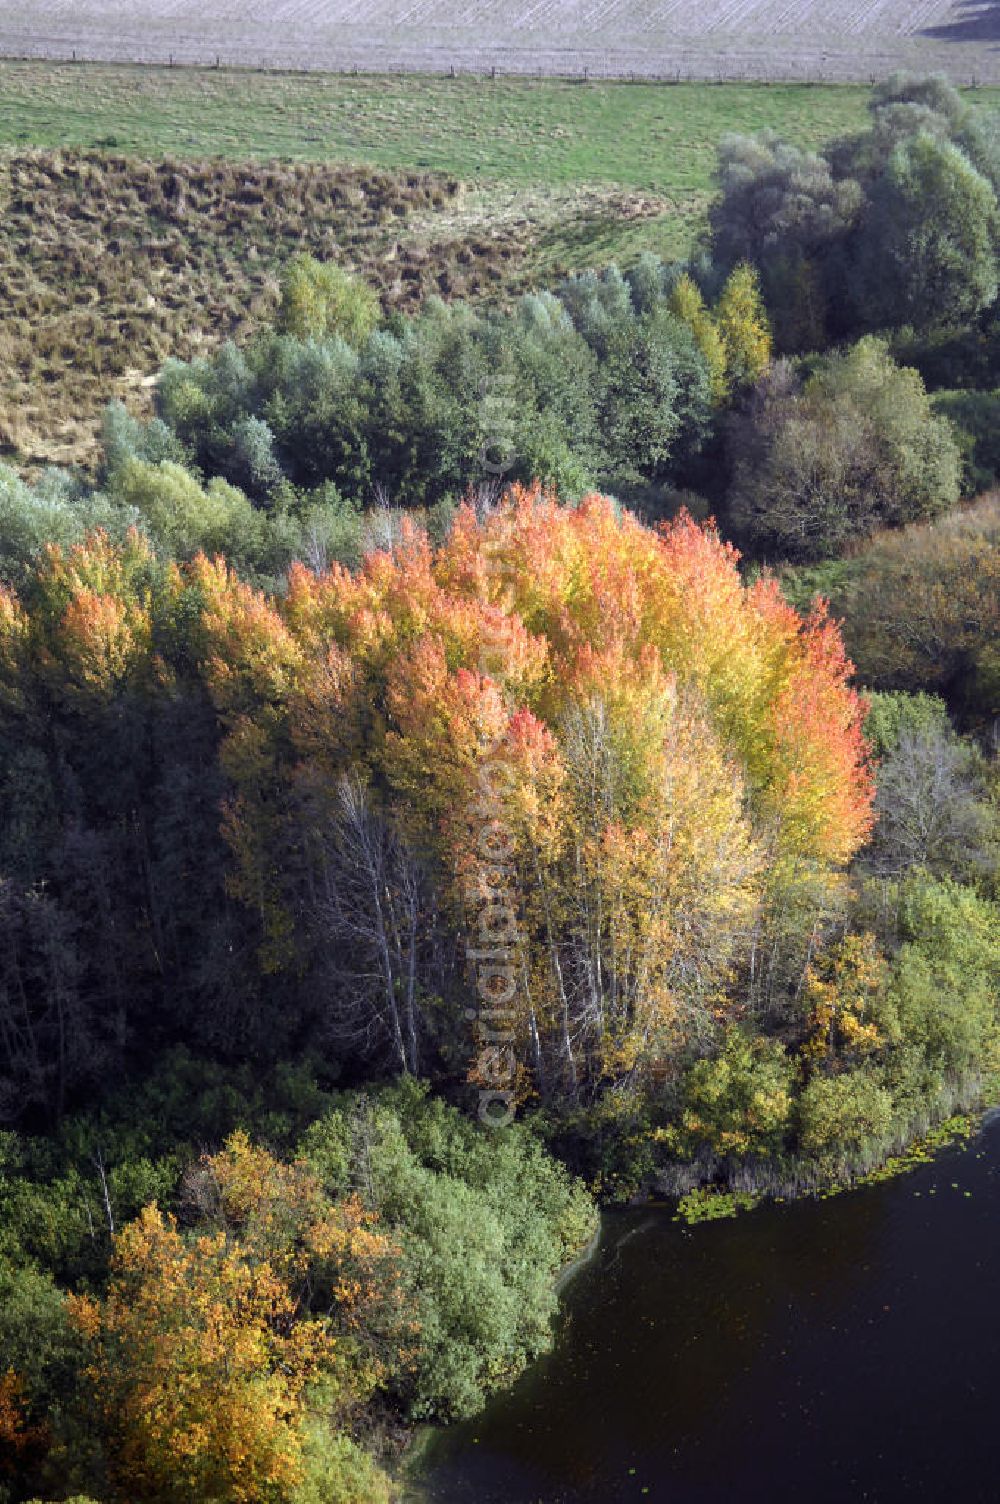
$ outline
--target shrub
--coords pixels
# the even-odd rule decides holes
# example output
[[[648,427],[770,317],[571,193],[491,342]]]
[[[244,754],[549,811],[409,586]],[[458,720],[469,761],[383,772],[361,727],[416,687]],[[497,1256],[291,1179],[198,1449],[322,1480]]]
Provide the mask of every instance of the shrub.
[[[769,352],[769,336],[751,268],[736,269],[713,316],[686,303],[688,317],[676,317],[667,306],[667,271],[660,266],[640,317],[634,311],[629,285],[616,268],[571,279],[555,295],[531,293],[507,313],[429,298],[418,314],[349,341],[332,326],[305,338],[296,319],[285,320],[242,351],[226,344],[210,359],[166,363],[159,382],[159,411],[175,442],[206,475],[222,476],[268,507],[295,504],[289,488],[310,491],[329,483],[347,500],[368,506],[376,496],[413,509],[460,498],[472,477],[485,471],[502,484],[540,480],[576,499],[602,475],[624,482],[658,480],[681,469],[704,445],[725,380],[750,380]],[[130,434],[124,453],[142,449]]]
[[[120,401],[115,400],[108,405],[103,415],[101,441],[105,477],[112,476],[129,460],[138,459],[155,465],[168,460],[182,465],[186,458],[184,449],[174,433],[161,419],[155,418],[147,422],[142,422],[130,414]]]
[[[763,384],[730,429],[729,446],[733,477],[727,503],[734,528],[755,554],[804,562],[840,552],[847,544],[870,535],[876,528],[939,515],[959,499],[959,452],[947,419],[935,417],[917,371],[896,366],[883,343],[866,338],[847,352],[827,357],[804,384],[787,366],[779,369]]]
[[[358,1186],[386,1227],[395,1231],[404,1249],[405,1276],[420,1334],[416,1370],[396,1380],[409,1412],[414,1418],[462,1416],[479,1410],[490,1393],[509,1382],[547,1345],[556,1304],[553,1277],[592,1230],[594,1212],[585,1193],[521,1126],[484,1130],[409,1082],[374,1099],[351,1098],[308,1131],[301,1147],[329,1191]]]
[[[276,452],[274,435],[269,425],[260,418],[249,417],[239,420],[233,427],[231,436],[232,455],[227,468],[231,476],[254,500],[264,503],[273,502],[288,487]]]
[[[264,520],[244,494],[220,478],[212,479],[203,489],[190,473],[169,460],[155,465],[139,459],[126,460],[113,478],[113,496],[123,505],[131,508],[144,520],[151,535],[172,558],[190,559],[199,551],[212,556],[222,554],[237,567],[257,568],[265,557],[266,529]]]
[[[970,496],[995,488],[1000,480],[1000,391],[947,391],[936,393],[931,400],[934,412],[951,422],[963,459],[963,490]]]
[[[360,345],[377,323],[380,315],[379,299],[373,290],[336,264],[320,262],[310,254],[295,256],[285,267],[281,281],[281,300],[277,321],[278,330],[300,339],[325,339],[335,335],[354,345]]]
[[[304,1422],[303,1478],[291,1494],[289,1504],[390,1504],[398,1497],[388,1477],[368,1454],[347,1435],[334,1432],[318,1417],[311,1417]]]
[[[862,1069],[833,1076],[817,1074],[806,1085],[797,1100],[799,1143],[803,1154],[817,1162],[824,1174],[836,1174],[849,1167],[852,1159],[870,1149],[877,1151],[890,1134],[893,1124],[893,1098],[873,1073]]]
[[[884,534],[853,565],[849,579],[833,592],[832,606],[844,618],[847,646],[863,680],[874,688],[886,690],[929,691],[941,694],[955,713],[972,722],[987,721],[1000,713],[1000,668],[995,645],[1000,634],[1000,508],[994,500],[945,519],[933,527],[913,526],[896,535]]]
[[[901,894],[900,923],[903,940],[890,979],[890,999],[895,1007],[904,1041],[918,1048],[930,1066],[955,1077],[979,1070],[1000,1022],[1000,906],[951,880],[934,881],[920,875],[904,885]]]
[[[939,696],[925,693],[877,692],[868,694],[868,708],[863,729],[876,757],[890,756],[897,750],[903,735],[917,736],[933,734],[947,734],[951,729],[946,705]]]
[[[686,1075],[683,1091],[683,1105],[678,1126],[669,1132],[669,1140],[682,1152],[690,1153],[705,1146],[714,1154],[740,1156],[771,1151],[779,1146],[787,1124],[791,1107],[792,1065],[779,1042],[752,1036],[733,1026],[726,1031],[720,1054],[697,1062]]]
[[[589,270],[569,277],[557,287],[557,295],[567,309],[574,326],[602,362],[606,358],[617,335],[635,321],[635,310],[629,285],[616,266],[610,266],[600,273]]]

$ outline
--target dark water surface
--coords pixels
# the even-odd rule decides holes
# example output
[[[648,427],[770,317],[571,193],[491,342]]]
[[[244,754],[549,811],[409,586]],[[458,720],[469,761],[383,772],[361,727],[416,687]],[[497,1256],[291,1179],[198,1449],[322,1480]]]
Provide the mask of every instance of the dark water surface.
[[[826,1200],[769,1206],[734,1219],[685,1229],[663,1208],[606,1213],[599,1250],[566,1290],[555,1349],[475,1421],[438,1435],[431,1445],[418,1498],[441,1504],[599,1504],[647,1500],[651,1504],[786,1504],[927,1501],[1000,1504],[1000,1118],[995,1117],[966,1149],[951,1149],[914,1173]]]

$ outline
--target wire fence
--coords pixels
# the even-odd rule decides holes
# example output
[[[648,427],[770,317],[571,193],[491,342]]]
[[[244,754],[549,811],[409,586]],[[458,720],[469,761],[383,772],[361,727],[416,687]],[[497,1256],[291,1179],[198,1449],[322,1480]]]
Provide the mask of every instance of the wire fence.
[[[11,62],[47,62],[54,65],[87,64],[298,74],[322,73],[344,76],[416,76],[495,81],[501,79],[672,85],[685,83],[858,84],[875,86],[904,64],[893,56],[873,66],[847,54],[826,53],[817,61],[813,53],[799,60],[758,56],[711,56],[675,62],[659,55],[641,60],[637,66],[625,66],[619,57],[603,55],[582,62],[580,52],[541,63],[526,50],[523,56],[458,53],[453,57],[421,56],[416,50],[393,56],[374,46],[362,57],[325,48],[305,51],[252,53],[247,47],[236,51],[179,43],[174,47],[74,47],[44,40],[33,47],[19,39],[15,45],[6,42],[0,29],[0,60]],[[939,57],[919,64],[907,59],[911,71],[946,72],[953,85],[975,88],[1000,85],[1000,49],[996,58],[986,57],[975,67],[943,67]]]

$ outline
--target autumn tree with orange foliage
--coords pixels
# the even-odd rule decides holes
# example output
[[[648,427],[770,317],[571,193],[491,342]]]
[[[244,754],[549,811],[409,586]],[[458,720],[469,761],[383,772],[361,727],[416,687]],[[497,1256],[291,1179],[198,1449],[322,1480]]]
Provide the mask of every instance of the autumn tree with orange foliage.
[[[535,1090],[570,1096],[621,1080],[727,1011],[754,932],[777,900],[807,881],[812,894],[850,858],[869,832],[872,789],[858,701],[837,627],[818,609],[804,621],[781,598],[774,583],[741,584],[735,551],[685,516],[655,532],[596,495],[570,510],[539,490],[520,490],[482,522],[466,506],[439,550],[412,527],[395,550],[370,555],[355,575],[337,566],[322,577],[296,566],[285,602],[228,607],[227,624],[245,611],[248,625],[238,641],[208,616],[212,694],[227,715],[236,684],[280,654],[280,688],[246,730],[236,721],[223,755],[236,787],[228,829],[243,889],[263,895],[262,866],[286,893],[273,927],[293,935],[303,884],[326,894],[314,911],[333,933],[350,910],[364,856],[345,833],[344,805],[360,801],[396,857],[393,882],[381,884],[387,911],[359,942],[358,974],[369,978],[368,1027],[405,1068],[425,1028],[418,1001],[447,987],[446,967],[421,968],[418,952],[428,916],[446,914],[451,936],[475,936],[477,913],[502,881],[519,903],[518,988],[507,1019],[533,1069]],[[489,762],[503,765],[503,792],[491,814],[507,841],[504,874],[481,851],[480,772]],[[278,863],[264,834],[283,803],[289,812]],[[224,588],[233,602],[249,602],[246,588],[234,581]],[[267,650],[257,646],[265,618],[270,622]],[[322,876],[308,873],[310,841]],[[339,953],[352,950],[348,924]]]

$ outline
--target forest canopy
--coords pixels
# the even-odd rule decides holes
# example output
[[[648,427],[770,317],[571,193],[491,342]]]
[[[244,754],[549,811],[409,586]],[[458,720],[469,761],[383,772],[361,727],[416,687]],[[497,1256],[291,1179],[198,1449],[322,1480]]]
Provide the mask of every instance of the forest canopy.
[[[675,1195],[704,1207],[849,1183],[960,1113],[1000,1099],[1000,535],[998,450],[997,131],[945,81],[896,78],[873,90],[868,129],[807,154],[771,135],[723,141],[707,239],[683,264],[650,253],[478,304],[432,298],[410,316],[390,311],[339,262],[294,255],[254,336],[163,366],[151,415],[110,403],[91,471],[0,464],[0,1501],[87,1504],[390,1504],[393,1467],[413,1423],[472,1415],[549,1343],[557,1275],[592,1239],[598,1199]]]
[[[814,891],[861,846],[871,824],[872,786],[857,697],[836,629],[819,610],[801,620],[770,583],[743,586],[732,549],[687,517],[654,532],[596,495],[570,510],[539,490],[519,491],[481,521],[467,505],[438,549],[412,525],[394,550],[370,553],[359,571],[292,569],[285,598],[269,599],[202,555],[186,567],[162,566],[137,534],[49,551],[20,594],[3,596],[2,674],[8,775],[18,779],[19,813],[5,853],[9,1007],[28,983],[19,966],[51,966],[45,1004],[5,1032],[10,1099],[59,1107],[75,1087],[136,1047],[154,1013],[177,1038],[193,1039],[179,994],[188,955],[255,951],[262,975],[296,996],[298,1017],[370,1061],[415,1073],[443,1048],[467,980],[460,938],[486,922],[478,907],[517,911],[520,1002],[508,1018],[530,1094],[580,1096],[671,1049],[722,1008],[746,962],[748,940],[797,889]],[[98,959],[77,941],[100,894],[115,925]],[[262,1038],[267,1026],[248,999],[229,1021],[230,1038]],[[388,875],[389,912],[373,927],[372,906]],[[71,797],[78,815],[70,831],[50,816]],[[91,965],[114,966],[102,984]]]

